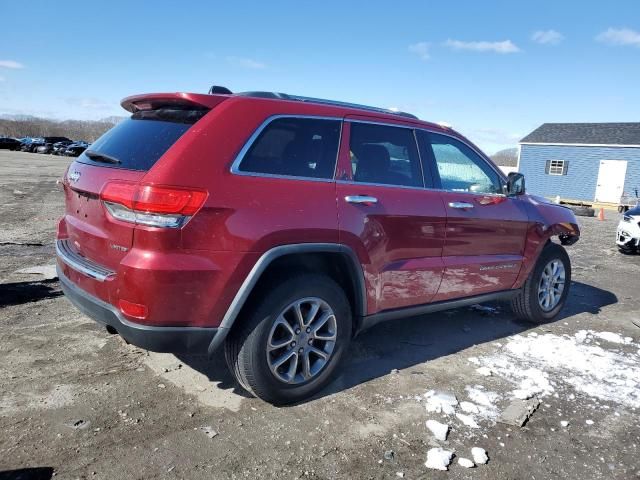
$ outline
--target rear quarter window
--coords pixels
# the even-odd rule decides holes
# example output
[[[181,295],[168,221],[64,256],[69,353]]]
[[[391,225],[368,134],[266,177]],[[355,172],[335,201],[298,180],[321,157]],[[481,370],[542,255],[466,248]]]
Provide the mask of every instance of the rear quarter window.
[[[270,175],[328,179],[332,179],[334,175],[340,135],[341,121],[337,120],[306,118],[279,118],[272,121],[263,129],[242,158],[237,170],[241,172]]]
[[[88,147],[88,152],[95,152],[118,160],[119,163],[109,163],[97,162],[89,158],[86,152],[79,157],[78,161],[102,166],[144,171],[149,170],[168,149],[192,126],[208,112],[208,110],[159,109],[159,110],[137,112],[108,131]]]

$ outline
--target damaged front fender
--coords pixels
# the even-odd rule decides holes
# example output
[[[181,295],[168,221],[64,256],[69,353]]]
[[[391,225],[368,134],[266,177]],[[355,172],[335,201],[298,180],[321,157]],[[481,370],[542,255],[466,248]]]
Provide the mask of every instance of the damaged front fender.
[[[523,267],[513,288],[519,288],[526,280],[533,269],[540,254],[546,243],[556,236],[561,244],[567,246],[575,244],[580,239],[580,230],[575,216],[572,210],[539,197],[531,196],[526,203],[530,222],[523,254],[524,259]]]

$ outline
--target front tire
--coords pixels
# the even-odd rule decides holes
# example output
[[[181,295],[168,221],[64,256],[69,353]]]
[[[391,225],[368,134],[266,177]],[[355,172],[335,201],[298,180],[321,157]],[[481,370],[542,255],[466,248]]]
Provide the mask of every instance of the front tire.
[[[548,322],[554,319],[563,307],[568,295],[571,282],[571,265],[567,252],[562,246],[549,242],[543,249],[533,270],[520,291],[512,301],[512,308],[517,317],[523,320],[539,324]]]
[[[258,298],[238,327],[231,332],[225,343],[225,356],[229,367],[241,385],[249,392],[265,401],[278,405],[293,403],[309,398],[330,382],[350,342],[352,330],[351,308],[345,293],[337,283],[325,275],[305,274],[288,279]]]

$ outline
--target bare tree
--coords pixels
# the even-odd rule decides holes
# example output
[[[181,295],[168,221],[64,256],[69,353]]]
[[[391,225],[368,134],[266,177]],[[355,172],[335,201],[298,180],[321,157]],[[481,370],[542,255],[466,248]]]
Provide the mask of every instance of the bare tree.
[[[90,121],[72,120],[58,121],[34,117],[26,116],[24,117],[16,117],[9,119],[4,119],[0,118],[0,134],[4,136],[16,137],[17,138],[24,137],[65,136],[74,140],[83,140],[92,142],[123,119],[119,117],[113,117],[98,121]]]

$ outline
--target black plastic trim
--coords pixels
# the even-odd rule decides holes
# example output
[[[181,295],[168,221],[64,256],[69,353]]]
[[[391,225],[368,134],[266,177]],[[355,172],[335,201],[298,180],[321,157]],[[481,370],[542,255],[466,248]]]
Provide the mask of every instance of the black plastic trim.
[[[396,309],[383,311],[369,316],[364,316],[359,323],[358,334],[382,322],[431,313],[468,306],[479,303],[498,300],[510,300],[519,292],[518,288],[513,290],[508,290],[451,300]]]
[[[262,255],[256,263],[237,292],[220,325],[218,333],[213,339],[209,347],[209,355],[221,346],[250,294],[264,272],[275,259],[286,255],[306,253],[336,253],[345,254],[350,260],[353,275],[356,281],[356,317],[366,315],[366,293],[364,281],[364,276],[361,265],[356,255],[351,248],[343,244],[323,243],[304,243],[298,244],[284,245],[272,248]]]
[[[129,321],[113,306],[91,295],[83,290],[66,277],[58,265],[57,270],[62,289],[67,299],[83,313],[100,324],[111,327],[117,331],[127,342],[150,351],[172,353],[205,354],[209,346],[219,330],[215,328],[187,327],[167,327],[143,325]]]

